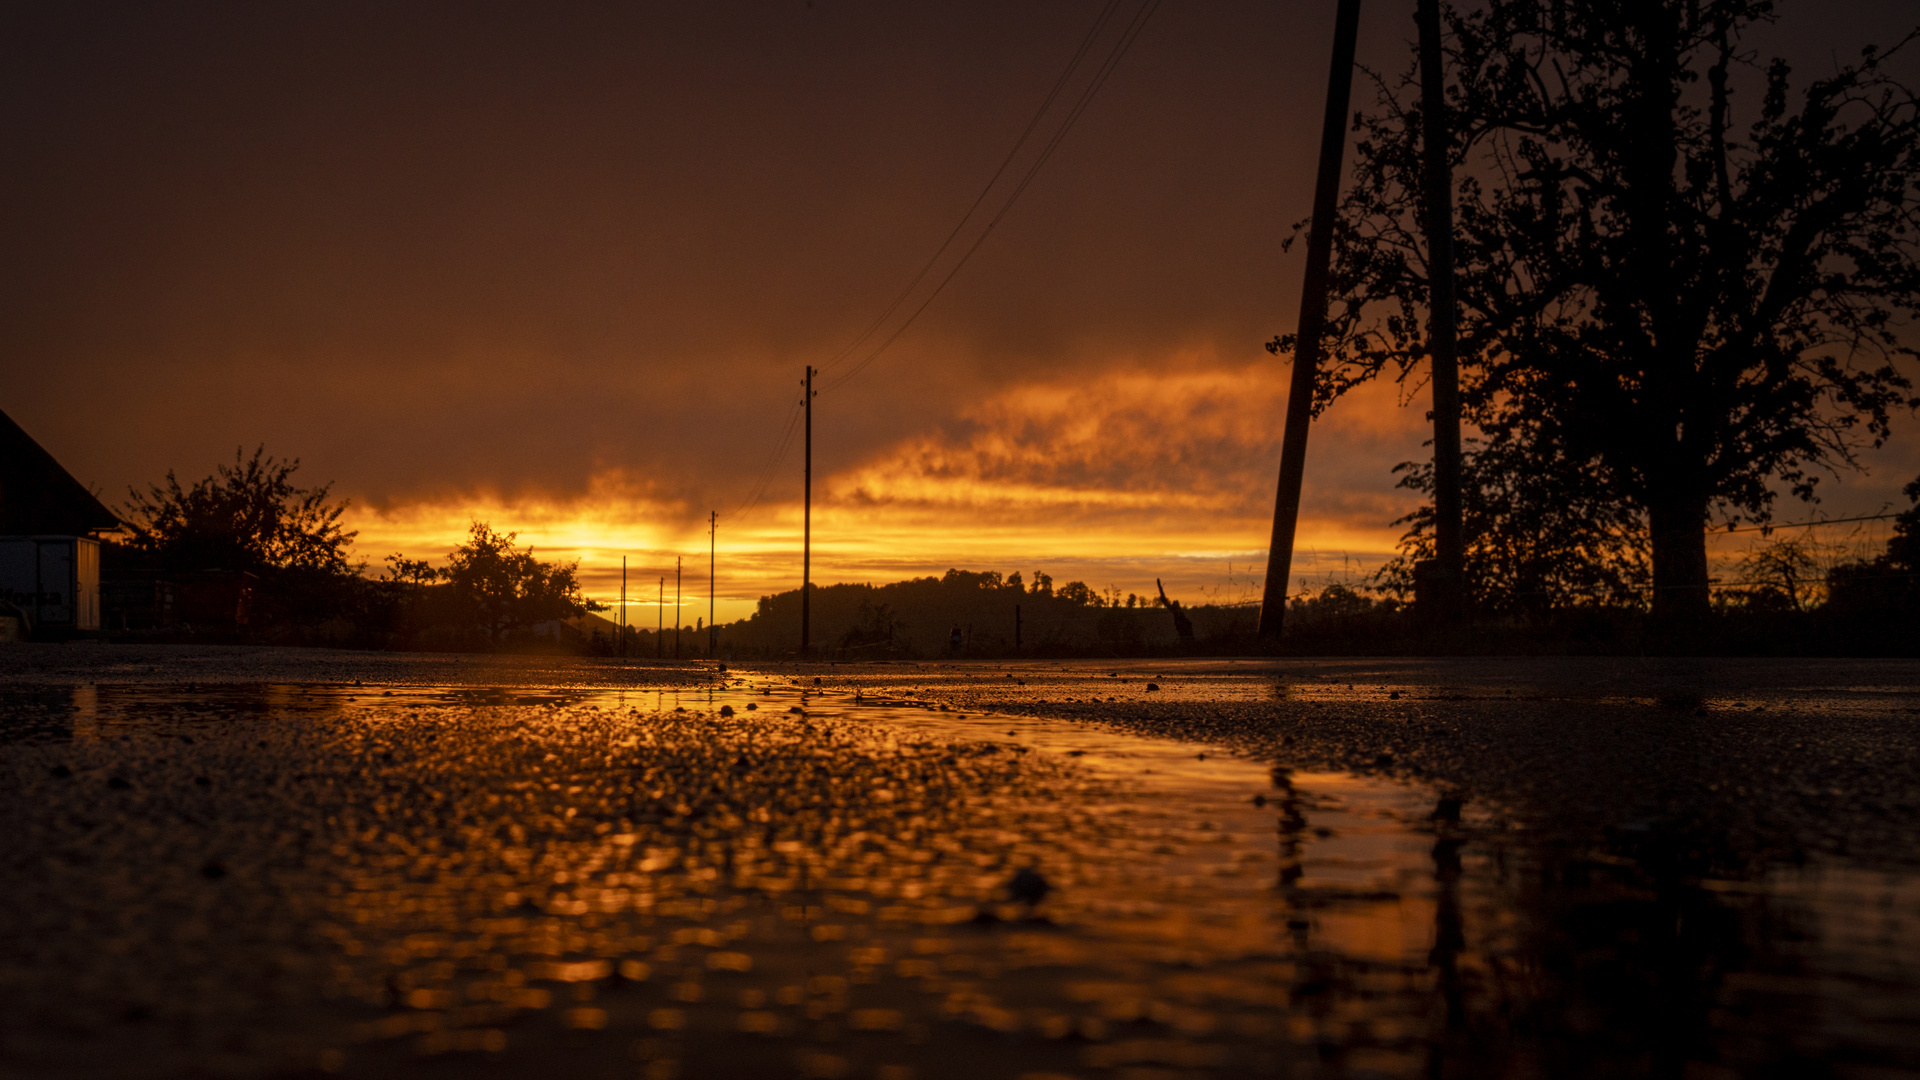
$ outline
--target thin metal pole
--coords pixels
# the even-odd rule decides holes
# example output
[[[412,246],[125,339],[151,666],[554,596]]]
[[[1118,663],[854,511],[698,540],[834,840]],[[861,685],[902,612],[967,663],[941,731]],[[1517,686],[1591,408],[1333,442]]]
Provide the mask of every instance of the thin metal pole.
[[[710,559],[708,632],[709,642],[708,654],[711,659],[717,651],[717,631],[714,624],[715,604],[714,592],[717,543],[717,511],[710,511]]]
[[[618,637],[618,646],[615,654],[624,658],[626,641],[624,632],[627,626],[627,587],[628,583],[627,566],[628,559],[623,555],[622,562],[622,572],[619,617],[616,629]]]
[[[1429,353],[1431,358],[1434,435],[1434,494],[1436,554],[1441,574],[1436,582],[1440,621],[1453,624],[1464,616],[1466,607],[1465,554],[1462,490],[1461,412],[1457,348],[1457,318],[1449,132],[1445,105],[1442,30],[1437,0],[1418,0],[1416,8],[1421,63],[1430,291]]]
[[[810,545],[811,523],[811,470],[814,391],[811,386],[815,369],[808,364],[804,381],[805,431],[803,518],[803,584],[801,601],[802,609],[800,653],[804,659],[810,652]]]
[[[1286,605],[1314,391],[1325,323],[1331,243],[1343,158],[1360,1],[1339,0],[1303,286],[1266,578],[1259,627],[1261,638],[1279,638]]]
[[[682,557],[676,555],[676,612],[675,659],[679,659],[681,654],[681,620],[683,604],[682,579]]]

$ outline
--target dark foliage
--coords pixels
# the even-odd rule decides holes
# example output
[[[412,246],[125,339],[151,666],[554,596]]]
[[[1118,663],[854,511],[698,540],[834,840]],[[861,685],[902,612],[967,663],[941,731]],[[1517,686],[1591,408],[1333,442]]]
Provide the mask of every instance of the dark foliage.
[[[288,569],[347,575],[355,570],[346,556],[355,534],[339,527],[347,502],[329,502],[330,485],[302,488],[291,480],[300,460],[281,461],[265,454],[262,446],[249,458],[237,449],[233,466],[219,465],[215,474],[184,488],[171,470],[163,485],[150,485],[146,493],[131,489],[128,508],[135,535],[128,546],[157,568],[181,572],[219,570],[261,573]]]
[[[1605,489],[1561,460],[1523,460],[1511,444],[1468,451],[1463,457],[1464,517],[1471,605],[1479,617],[1543,619],[1550,614],[1578,606],[1641,608],[1650,579],[1644,518],[1630,506],[1611,498]],[[1430,502],[1396,523],[1411,526],[1400,543],[1400,554],[1380,569],[1379,582],[1385,591],[1405,601],[1413,596],[1415,561],[1434,557],[1433,510]],[[1430,463],[1402,463],[1400,486],[1426,495],[1432,492],[1433,471]]]
[[[499,642],[538,623],[567,619],[601,607],[582,598],[577,579],[577,563],[562,564],[540,561],[532,548],[515,547],[516,533],[496,533],[486,522],[472,522],[468,541],[451,551],[444,567],[435,569],[422,560],[411,560],[398,553],[388,558],[390,580],[408,590],[406,620],[416,632],[425,631],[429,638],[455,638],[477,630],[489,644]]]
[[[1843,564],[1832,569],[1827,578],[1828,600],[1822,611],[1827,617],[1863,627],[1873,627],[1887,637],[1920,645],[1920,477],[1905,486],[1905,493],[1914,505],[1895,520],[1895,529],[1884,553],[1870,560]]]
[[[1300,595],[1290,600],[1285,622],[1283,643],[1287,651],[1297,653],[1404,652],[1415,646],[1415,630],[1408,608],[1394,600],[1379,601],[1345,585],[1334,582],[1315,594]]]
[[[234,464],[218,466],[214,474],[186,486],[169,470],[164,483],[130,491],[127,516],[134,529],[133,538],[106,551],[102,568],[107,577],[132,575],[174,581],[184,590],[206,589],[208,578],[244,579],[251,596],[245,605],[249,632],[280,640],[334,644],[369,644],[367,628],[384,624],[391,601],[358,574],[361,567],[349,561],[354,534],[340,526],[347,502],[330,500],[330,485],[303,488],[293,480],[300,461],[275,459],[259,447],[250,457],[236,449]],[[242,626],[230,623],[237,607],[228,603],[219,632],[239,632]]]
[[[339,524],[348,504],[329,499],[330,486],[303,488],[292,480],[300,462],[274,459],[261,448],[189,486],[172,474],[129,500],[136,529],[134,540],[109,552],[102,572],[110,579],[168,582],[184,615],[170,625],[154,625],[149,632],[304,645],[478,649],[529,645],[527,629],[537,623],[570,618],[596,606],[581,599],[574,565],[547,563],[479,521],[441,569],[397,554],[388,559],[389,574],[370,581],[349,558],[354,534]]]
[[[1852,466],[1856,449],[1886,439],[1893,410],[1917,404],[1904,369],[1916,355],[1897,330],[1920,310],[1920,102],[1883,69],[1888,53],[1865,49],[1857,61],[1796,90],[1783,61],[1763,65],[1740,47],[1742,32],[1772,15],[1766,0],[1495,0],[1449,12],[1448,103],[1458,207],[1456,241],[1465,409],[1485,436],[1482,463],[1562,472],[1557,484],[1480,474],[1499,488],[1488,499],[1576,490],[1586,505],[1615,504],[1645,516],[1657,610],[1703,612],[1708,600],[1704,532],[1712,514],[1767,520],[1778,485],[1811,499],[1820,471]],[[1418,79],[1381,85],[1378,109],[1359,118],[1358,163],[1336,237],[1336,297],[1320,404],[1383,372],[1416,377],[1424,356],[1425,270]],[[1619,517],[1611,510],[1586,523],[1604,534]]]
[[[815,586],[811,600],[812,632],[816,655],[852,659],[879,659],[952,655],[951,630],[960,627],[963,656],[1062,655],[1085,652],[1101,655],[1140,654],[1173,628],[1167,613],[1138,605],[1124,607],[1117,592],[1103,593],[1080,581],[1056,589],[1046,573],[1034,571],[1030,587],[1022,575],[952,569],[941,575],[881,585],[846,584]],[[788,656],[797,650],[800,618],[798,589],[762,598],[753,617],[719,628],[719,643],[723,656]],[[644,630],[634,632],[634,652],[639,655],[672,654],[671,636],[663,644]]]

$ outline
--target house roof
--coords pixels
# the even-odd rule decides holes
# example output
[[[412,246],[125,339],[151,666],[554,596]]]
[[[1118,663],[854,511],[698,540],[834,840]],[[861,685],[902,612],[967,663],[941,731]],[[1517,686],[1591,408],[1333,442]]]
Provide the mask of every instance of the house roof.
[[[0,412],[0,535],[56,534],[81,535],[123,527],[122,521],[4,412]]]

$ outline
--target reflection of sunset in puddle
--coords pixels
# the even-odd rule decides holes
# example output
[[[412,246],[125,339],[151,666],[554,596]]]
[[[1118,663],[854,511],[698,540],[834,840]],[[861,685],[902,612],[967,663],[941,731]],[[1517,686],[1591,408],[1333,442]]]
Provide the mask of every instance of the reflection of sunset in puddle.
[[[1653,1023],[1629,987],[1660,973],[1631,937],[1660,919],[1664,900],[1632,887],[1545,888],[1557,870],[1481,809],[1404,782],[1344,773],[1275,770],[1186,743],[1121,735],[1084,725],[795,686],[790,679],[734,672],[707,689],[643,691],[387,686],[187,688],[84,687],[9,706],[5,718],[20,806],[73,806],[26,831],[63,870],[24,888],[55,891],[7,917],[9,939],[50,953],[13,970],[19,1012],[4,1022],[17,1065],[80,1053],[60,1040],[79,1015],[151,1015],[160,1025],[96,1022],[86,1045],[121,1075],[165,1075],[221,1053],[239,1071],[307,1065],[380,1074],[415,1056],[458,1055],[463,1071],[514,1076],[536,1067],[690,1075],[952,1077],[994,1075],[1485,1075],[1570,1053],[1615,1025]],[[1806,869],[1753,882],[1688,883],[1680,906],[1711,931],[1721,973],[1688,1054],[1750,1054],[1757,1040],[1844,1047],[1895,1061],[1913,1042],[1916,883],[1909,875]],[[1608,955],[1629,974],[1625,991],[1555,982],[1572,948]],[[1598,919],[1606,933],[1570,943],[1563,936]],[[153,1042],[159,1029],[197,1032],[184,1043]]]

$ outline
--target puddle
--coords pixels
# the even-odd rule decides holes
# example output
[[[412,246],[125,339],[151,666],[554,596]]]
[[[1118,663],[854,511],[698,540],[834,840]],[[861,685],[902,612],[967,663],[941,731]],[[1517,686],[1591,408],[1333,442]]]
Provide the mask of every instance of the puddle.
[[[78,687],[9,696],[0,717],[16,778],[16,856],[54,865],[0,917],[0,931],[39,950],[0,973],[16,999],[53,1003],[14,1018],[0,1064],[92,1062],[57,1032],[78,1031],[125,1076],[224,1063],[240,1073],[299,1065],[373,1074],[452,1054],[464,1075],[518,1075],[535,1066],[650,1076],[744,1074],[927,1080],[950,1076],[1359,1076],[1920,1074],[1920,880],[1909,874],[1816,863],[1731,882],[1669,876],[1657,860],[1536,851],[1491,808],[1385,777],[1278,770],[1198,746],[1049,721],[805,689],[749,671],[720,688],[643,691],[418,686]],[[202,1032],[164,1052],[152,1050],[150,1015]],[[209,800],[208,790],[245,799],[244,813]]]

